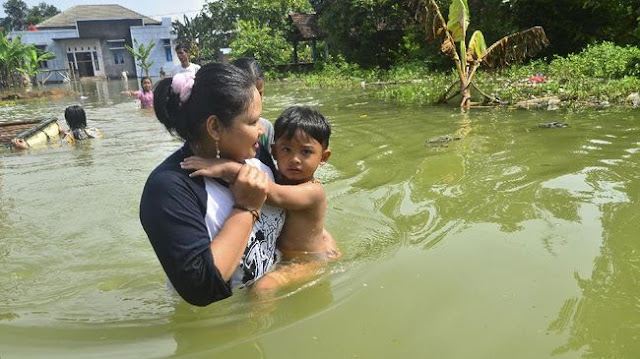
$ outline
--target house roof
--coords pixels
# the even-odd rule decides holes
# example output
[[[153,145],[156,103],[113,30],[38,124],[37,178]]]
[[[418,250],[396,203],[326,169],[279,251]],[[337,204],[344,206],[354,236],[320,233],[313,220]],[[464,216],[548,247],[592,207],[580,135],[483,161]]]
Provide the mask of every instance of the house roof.
[[[37,25],[38,28],[61,28],[76,27],[76,21],[83,20],[98,20],[121,19],[142,19],[145,25],[157,25],[162,24],[158,21],[150,18],[128,9],[119,5],[111,4],[109,5],[80,5],[74,6],[50,18],[45,20]]]
[[[316,14],[290,13],[289,16],[296,31],[298,37],[302,40],[308,40],[322,38],[324,35],[320,29],[317,23],[317,18]]]

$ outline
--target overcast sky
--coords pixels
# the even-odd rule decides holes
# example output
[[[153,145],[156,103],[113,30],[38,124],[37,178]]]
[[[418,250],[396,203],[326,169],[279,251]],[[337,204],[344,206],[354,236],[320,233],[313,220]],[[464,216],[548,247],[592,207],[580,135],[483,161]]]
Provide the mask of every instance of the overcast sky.
[[[63,11],[75,5],[110,4],[118,4],[129,9],[150,17],[158,19],[165,16],[181,19],[183,14],[192,17],[199,13],[206,1],[204,0],[23,0],[29,8],[44,1],[48,4],[56,6],[59,10]],[[0,7],[0,17],[5,17],[4,9]],[[3,5],[6,1],[2,0]]]

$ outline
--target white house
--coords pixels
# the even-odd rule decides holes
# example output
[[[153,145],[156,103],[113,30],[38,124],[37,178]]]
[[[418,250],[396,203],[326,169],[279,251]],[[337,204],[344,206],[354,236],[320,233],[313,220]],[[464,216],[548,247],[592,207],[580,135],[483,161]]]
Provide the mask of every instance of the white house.
[[[77,5],[36,25],[37,31],[14,31],[9,34],[9,38],[20,36],[23,43],[33,44],[40,50],[52,52],[57,58],[41,63],[43,73],[39,75],[39,79],[57,82],[63,81],[65,76],[86,77],[120,78],[125,71],[129,77],[145,76],[141,68],[135,63],[135,59],[125,48],[125,44],[134,47],[134,40],[138,43],[148,44],[153,40],[156,44],[148,60],[154,62],[148,73],[151,77],[160,76],[161,67],[167,74],[173,66],[180,63],[174,50],[176,37],[172,32],[171,18],[164,18],[160,22],[118,5]]]

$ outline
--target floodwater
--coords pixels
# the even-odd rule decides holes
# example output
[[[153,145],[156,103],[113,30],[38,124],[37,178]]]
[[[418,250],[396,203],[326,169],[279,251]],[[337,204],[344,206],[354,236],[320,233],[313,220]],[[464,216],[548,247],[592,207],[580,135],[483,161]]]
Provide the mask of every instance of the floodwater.
[[[318,173],[330,198],[326,225],[345,255],[314,283],[286,289],[272,298],[257,299],[241,289],[231,298],[204,308],[194,308],[168,294],[164,275],[138,220],[139,199],[147,174],[181,144],[169,136],[151,112],[138,109],[134,101],[118,93],[127,87],[136,88],[136,81],[85,83],[79,97],[0,107],[0,121],[59,116],[67,105],[81,103],[88,113],[89,125],[101,128],[105,138],[73,146],[55,144],[47,148],[21,153],[4,150],[0,154],[0,358],[162,358],[166,357],[267,358],[638,358],[640,349],[640,111],[629,109],[566,111],[473,110],[468,115],[453,107],[403,107],[379,102],[363,91],[303,90],[292,84],[267,86],[264,116],[272,120],[288,105],[304,103],[320,110],[333,122],[332,158]],[[462,137],[460,141],[432,144],[426,140],[445,135]],[[537,124],[554,121],[566,122],[569,128],[539,128]]]

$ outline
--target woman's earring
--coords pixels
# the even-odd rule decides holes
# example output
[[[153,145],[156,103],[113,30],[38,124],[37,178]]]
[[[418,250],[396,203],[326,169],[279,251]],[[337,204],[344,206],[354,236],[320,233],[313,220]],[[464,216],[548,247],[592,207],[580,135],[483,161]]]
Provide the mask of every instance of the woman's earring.
[[[216,147],[216,159],[219,159],[220,157],[220,151],[218,142],[216,139],[215,143]]]

